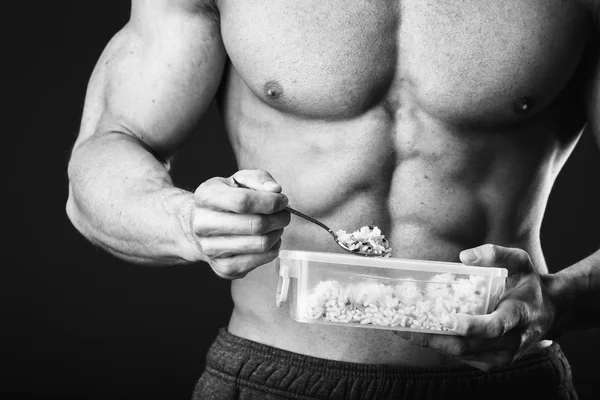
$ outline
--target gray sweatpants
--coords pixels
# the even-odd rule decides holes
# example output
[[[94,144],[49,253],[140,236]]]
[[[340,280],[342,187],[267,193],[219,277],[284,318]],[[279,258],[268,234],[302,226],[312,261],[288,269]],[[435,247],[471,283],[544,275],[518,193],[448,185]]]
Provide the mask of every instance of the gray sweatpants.
[[[206,367],[195,389],[193,400],[250,399],[265,400],[288,399],[407,399],[424,400],[461,399],[552,400],[556,399],[573,400],[578,399],[572,383],[570,367],[558,344],[554,343],[542,353],[528,356],[510,366],[483,373],[468,366],[452,367],[408,367],[358,364],[315,358],[274,348],[235,336],[222,329],[207,354]]]

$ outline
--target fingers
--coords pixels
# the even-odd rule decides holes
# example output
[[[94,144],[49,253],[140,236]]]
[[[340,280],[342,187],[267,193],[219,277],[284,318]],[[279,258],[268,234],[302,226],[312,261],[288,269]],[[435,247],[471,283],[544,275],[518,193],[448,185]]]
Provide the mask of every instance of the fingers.
[[[199,208],[209,208],[215,210],[233,212],[239,214],[272,214],[282,210],[288,205],[288,200],[286,196],[277,192],[252,190],[230,186],[228,179],[222,178],[212,178],[201,184],[195,191],[195,205]]]
[[[243,236],[236,235],[232,236],[202,237],[197,239],[205,255],[212,259],[231,257],[235,255],[250,254],[255,254],[266,253],[272,250],[276,243],[280,240],[283,230],[281,229],[269,233],[265,235]]]
[[[515,299],[507,298],[499,304],[498,308],[492,314],[484,315],[453,314],[444,318],[442,322],[446,328],[457,334],[455,335],[417,334],[406,333],[398,335],[420,346],[430,348],[461,359],[496,365],[507,365],[512,362],[523,343],[523,335],[519,329],[513,329],[521,323],[523,316],[521,302]]]
[[[483,315],[451,314],[444,318],[442,322],[445,327],[461,336],[477,336],[489,339],[495,339],[501,337],[519,324],[523,316],[521,304],[519,301],[511,298],[507,298],[501,301],[496,309],[490,314]]]
[[[201,184],[194,193],[195,206],[192,224],[196,242],[205,259],[219,277],[230,279],[241,278],[254,269],[275,259],[280,248],[283,228],[290,223],[290,213],[284,210],[288,203],[287,197],[281,193],[282,189],[268,172],[260,170],[243,170],[235,173],[232,178],[212,178]]]
[[[198,208],[195,213],[193,229],[198,236],[205,237],[218,236],[241,235],[263,235],[273,231],[282,229],[290,223],[291,215],[288,211],[281,211],[270,215],[260,214],[250,214],[244,215],[232,213],[226,213],[205,208]]]
[[[488,372],[495,368],[497,366],[496,365],[488,363],[478,361],[462,359],[463,358],[456,358],[460,361],[464,363],[480,370],[484,372]]]
[[[460,252],[460,260],[467,265],[490,267],[502,267],[509,270],[508,288],[497,307],[491,314],[483,315],[452,314],[444,318],[442,322],[446,328],[456,334],[455,336],[430,334],[398,334],[421,346],[427,347],[486,368],[490,365],[508,365],[523,354],[537,340],[542,337],[544,331],[539,316],[543,314],[541,306],[543,303],[539,288],[539,280],[528,254],[520,249],[487,244]]]
[[[426,334],[420,333],[398,332],[395,334],[419,346],[438,351],[451,356],[467,360],[479,361],[495,365],[504,365],[511,362],[520,341],[520,336],[514,332],[497,339],[489,339],[477,337],[463,337],[456,335]]]
[[[461,252],[459,256],[461,261],[466,265],[490,267],[500,267],[507,268],[509,271],[519,269],[522,273],[522,268],[531,265],[531,261],[527,252],[521,249],[515,248],[511,248],[490,244],[487,244],[470,249],[467,249]]]
[[[278,256],[279,249],[281,245],[281,240],[279,240],[268,252],[256,254],[241,254],[224,258],[218,258],[210,260],[209,263],[215,273],[222,278],[227,279],[239,279],[244,277],[250,272],[256,268],[272,261]]]
[[[462,338],[458,336],[423,334],[412,334],[408,332],[398,332],[397,335],[406,339],[422,347],[427,347],[445,353],[484,371],[490,370],[494,366],[505,366],[510,364],[527,353],[520,353],[516,351],[519,340],[519,336],[516,332],[512,332],[506,336],[501,340],[474,340],[471,338]],[[552,341],[543,340],[530,347],[529,351],[533,351],[543,349],[552,345]]]
[[[238,182],[248,187],[257,191],[267,191],[277,193],[281,193],[282,188],[268,172],[263,170],[240,170],[232,176]]]
[[[504,366],[508,365],[512,363],[514,358],[514,352],[509,350],[501,350],[497,351],[492,351],[487,353],[483,353],[475,355],[470,355],[458,358],[463,361],[465,361],[477,368],[487,371],[494,366]]]
[[[507,298],[501,302],[492,314],[482,315],[454,314],[444,318],[442,322],[446,328],[459,335],[460,345],[455,343],[449,344],[443,342],[439,345],[441,349],[450,351],[452,355],[461,356],[486,353],[491,355],[491,359],[495,359],[499,362],[504,362],[506,357],[500,352],[507,351],[513,355],[521,347],[522,335],[512,330],[519,325],[523,319],[522,303],[516,299]],[[478,361],[489,362],[482,359]]]
[[[413,344],[426,348],[429,348],[445,354],[457,357],[466,355],[470,353],[463,338],[452,335],[443,335],[419,333],[415,333],[398,331],[399,332],[393,332],[398,336],[409,341]]]

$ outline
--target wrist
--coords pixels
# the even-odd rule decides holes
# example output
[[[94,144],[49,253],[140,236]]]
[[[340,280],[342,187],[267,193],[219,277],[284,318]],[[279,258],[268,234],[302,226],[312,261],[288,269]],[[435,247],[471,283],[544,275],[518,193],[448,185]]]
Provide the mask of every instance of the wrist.
[[[552,322],[550,328],[546,334],[547,338],[553,340],[560,338],[569,331],[572,324],[573,312],[576,308],[574,292],[567,277],[560,274],[545,274],[540,277],[543,286],[547,297],[551,305],[553,312]]]
[[[593,301],[590,295],[589,289],[585,275],[573,274],[568,268],[557,273],[542,276],[542,282],[553,305],[554,309],[554,317],[552,325],[547,335],[549,339],[556,339],[570,332],[575,331],[588,329],[594,327],[594,317],[591,308]]]
[[[195,206],[193,194],[188,192],[184,192],[181,197],[176,207],[175,215],[177,216],[181,233],[180,239],[178,245],[178,249],[179,257],[187,262],[192,263],[200,261],[204,261],[202,254],[196,240],[196,236],[194,232],[194,210]]]

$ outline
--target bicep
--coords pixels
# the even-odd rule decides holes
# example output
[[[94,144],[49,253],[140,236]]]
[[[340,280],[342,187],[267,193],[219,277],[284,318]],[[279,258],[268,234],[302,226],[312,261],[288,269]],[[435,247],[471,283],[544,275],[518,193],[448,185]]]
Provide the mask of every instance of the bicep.
[[[106,132],[118,132],[134,136],[163,158],[168,158],[193,130],[210,104],[219,85],[226,57],[221,38],[218,20],[208,10],[198,9],[190,10],[176,4],[192,2],[163,0],[143,1],[133,1],[131,18],[127,25],[112,38],[100,58],[89,82],[80,132],[76,146],[92,136]]]

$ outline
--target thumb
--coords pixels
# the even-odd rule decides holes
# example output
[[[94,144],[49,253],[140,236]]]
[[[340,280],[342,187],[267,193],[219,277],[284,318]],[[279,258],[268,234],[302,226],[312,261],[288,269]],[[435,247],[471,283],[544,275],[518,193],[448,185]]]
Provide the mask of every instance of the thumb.
[[[263,170],[240,170],[230,177],[229,180],[230,184],[235,187],[241,187],[261,191],[266,191],[278,193],[281,193],[282,189],[280,185],[275,180],[271,174]]]
[[[528,266],[531,262],[530,258],[527,252],[518,248],[511,248],[490,244],[486,244],[480,246],[462,251],[459,256],[461,261],[466,265],[489,267],[501,267],[506,268],[510,271],[514,269],[521,271],[524,266]]]

